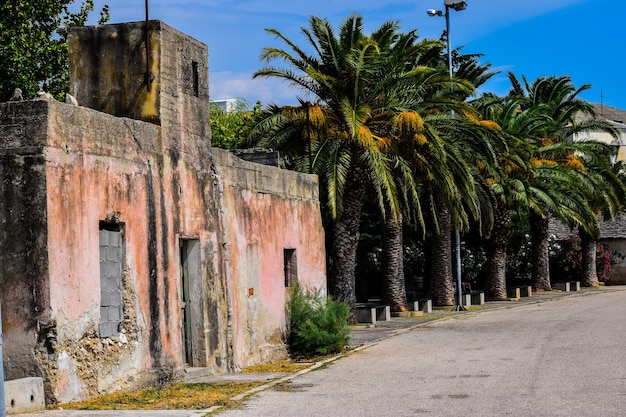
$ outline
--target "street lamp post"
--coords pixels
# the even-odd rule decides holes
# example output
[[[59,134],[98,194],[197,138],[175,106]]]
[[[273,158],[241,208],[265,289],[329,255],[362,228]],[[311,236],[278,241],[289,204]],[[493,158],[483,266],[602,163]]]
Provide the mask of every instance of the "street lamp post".
[[[461,11],[467,9],[467,2],[460,0],[444,0],[445,13],[440,10],[432,9],[427,10],[427,14],[432,17],[437,16],[444,16],[446,23],[446,39],[447,47],[448,69],[450,78],[453,78],[452,56],[450,30],[450,9],[454,9],[456,11]],[[454,311],[465,311],[462,300],[463,293],[461,283],[461,252],[460,233],[457,227],[454,232],[455,242],[455,250],[456,266],[455,270],[456,274],[456,281],[457,299]]]

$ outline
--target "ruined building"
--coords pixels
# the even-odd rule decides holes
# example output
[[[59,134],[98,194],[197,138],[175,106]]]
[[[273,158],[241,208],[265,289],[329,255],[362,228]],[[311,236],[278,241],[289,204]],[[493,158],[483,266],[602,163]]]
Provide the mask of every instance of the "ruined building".
[[[53,101],[17,101],[0,104],[0,300],[2,304],[4,365],[6,380],[36,376],[43,377],[47,402],[66,402],[125,388],[132,388],[179,379],[188,367],[201,367],[216,374],[284,356],[285,303],[288,287],[296,281],[315,287],[325,287],[325,254],[316,177],[249,162],[210,146],[207,46],[157,21],[150,21],[145,32],[145,22],[69,29],[71,94],[77,98],[79,107]]]

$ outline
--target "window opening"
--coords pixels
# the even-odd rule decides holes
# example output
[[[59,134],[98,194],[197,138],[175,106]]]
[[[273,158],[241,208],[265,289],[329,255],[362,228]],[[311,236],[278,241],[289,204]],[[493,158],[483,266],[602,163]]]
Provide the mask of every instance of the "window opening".
[[[284,251],[284,273],[285,287],[291,287],[297,283],[297,264],[296,249],[292,249],[286,248]]]
[[[198,66],[198,62],[193,61],[192,64],[193,87],[194,96],[197,97],[199,96],[199,77]]]

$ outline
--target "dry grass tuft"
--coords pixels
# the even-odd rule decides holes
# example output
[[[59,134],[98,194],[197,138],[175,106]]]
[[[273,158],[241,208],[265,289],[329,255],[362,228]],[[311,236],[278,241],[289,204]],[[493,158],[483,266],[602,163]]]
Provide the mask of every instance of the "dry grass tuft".
[[[61,405],[64,409],[87,410],[156,410],[179,409],[201,410],[216,406],[232,406],[236,403],[229,399],[267,383],[266,381],[258,382],[231,382],[209,383],[178,384],[161,388],[153,388],[130,392],[122,392],[104,395],[85,401],[65,404]],[[244,369],[242,373],[271,373],[280,372],[289,374],[297,372],[311,365],[310,363],[300,363],[287,359],[279,361],[252,366]]]
[[[211,383],[179,384],[163,388],[148,389],[132,392],[107,394],[85,401],[73,403],[63,404],[63,409],[88,410],[135,410],[200,409],[207,409],[213,406],[229,406],[235,404],[229,399],[263,384],[265,382],[230,382],[228,383]]]

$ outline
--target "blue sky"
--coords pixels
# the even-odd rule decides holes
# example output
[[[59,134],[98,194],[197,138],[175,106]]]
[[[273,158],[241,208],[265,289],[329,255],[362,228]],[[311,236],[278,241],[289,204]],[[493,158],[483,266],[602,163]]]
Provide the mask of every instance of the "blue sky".
[[[451,39],[453,47],[464,46],[465,53],[482,53],[484,62],[491,62],[494,68],[503,72],[485,85],[484,90],[500,94],[507,93],[509,86],[505,73],[510,70],[519,76],[524,75],[531,81],[542,75],[570,75],[576,85],[591,84],[592,88],[582,95],[587,100],[599,103],[603,95],[603,104],[626,110],[626,2],[620,0],[468,0],[468,8],[461,12],[451,11]],[[258,60],[263,46],[283,46],[265,32],[264,28],[275,28],[300,45],[306,45],[299,31],[311,15],[327,18],[335,27],[351,13],[358,12],[364,17],[365,29],[369,32],[387,20],[398,20],[403,30],[417,29],[422,38],[438,38],[445,26],[445,19],[427,16],[426,9],[443,7],[443,0],[334,0],[289,1],[269,0],[183,0],[179,1],[149,0],[150,19],[157,19],[207,44],[209,49],[210,93],[212,99],[243,98],[252,104],[256,102],[284,104],[293,103],[300,92],[276,80],[251,79],[251,74],[266,64]],[[144,0],[95,0],[96,11],[105,3],[109,5],[112,23],[144,20]]]

